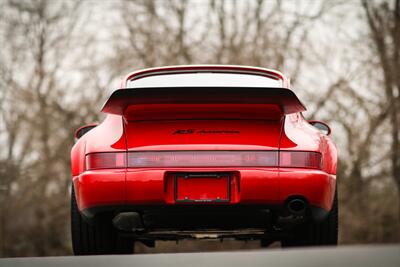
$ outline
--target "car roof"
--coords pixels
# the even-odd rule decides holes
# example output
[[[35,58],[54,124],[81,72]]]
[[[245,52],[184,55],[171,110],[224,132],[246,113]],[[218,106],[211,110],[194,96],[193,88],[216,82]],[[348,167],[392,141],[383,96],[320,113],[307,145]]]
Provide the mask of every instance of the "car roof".
[[[121,88],[127,88],[130,82],[134,80],[146,77],[169,74],[201,73],[221,73],[244,74],[257,75],[267,77],[273,79],[282,81],[282,87],[290,88],[290,82],[288,78],[284,76],[281,72],[275,70],[257,67],[250,66],[234,65],[179,65],[175,66],[169,66],[159,67],[144,69],[137,71],[131,73],[127,75],[123,79],[121,83]]]

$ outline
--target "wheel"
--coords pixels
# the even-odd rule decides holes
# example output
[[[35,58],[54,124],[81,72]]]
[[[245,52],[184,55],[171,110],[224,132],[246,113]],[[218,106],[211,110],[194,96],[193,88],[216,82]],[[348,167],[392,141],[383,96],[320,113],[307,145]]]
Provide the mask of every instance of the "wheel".
[[[88,255],[111,254],[131,254],[134,250],[134,241],[131,239],[125,238],[119,235],[117,230],[114,227],[110,216],[103,215],[98,217],[90,224],[83,218],[78,209],[73,186],[72,186],[71,195],[71,230],[73,250],[75,255]]]
[[[293,232],[293,238],[281,241],[282,247],[307,246],[319,246],[317,245],[333,246],[337,245],[338,241],[338,199],[337,186],[335,194],[332,208],[327,217],[323,221],[318,223],[316,222],[310,221],[296,228]]]

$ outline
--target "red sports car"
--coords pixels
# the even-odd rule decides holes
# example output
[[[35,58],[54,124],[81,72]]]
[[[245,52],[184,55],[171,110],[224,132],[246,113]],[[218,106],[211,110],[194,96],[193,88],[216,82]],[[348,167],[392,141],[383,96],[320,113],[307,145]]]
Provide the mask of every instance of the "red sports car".
[[[75,254],[104,254],[133,253],[135,242],[141,242],[148,246],[154,246],[156,240],[178,240],[188,238],[202,239],[206,238],[248,240],[260,240],[263,247],[277,240],[284,246],[337,245],[338,223],[338,210],[336,180],[337,150],[329,137],[330,129],[325,123],[305,120],[302,114],[305,108],[290,87],[289,81],[281,72],[257,67],[214,65],[195,66],[174,66],[141,70],[128,75],[105,103],[101,111],[108,115],[101,124],[84,126],[76,131],[76,142],[71,153],[73,184],[71,198],[72,241]]]

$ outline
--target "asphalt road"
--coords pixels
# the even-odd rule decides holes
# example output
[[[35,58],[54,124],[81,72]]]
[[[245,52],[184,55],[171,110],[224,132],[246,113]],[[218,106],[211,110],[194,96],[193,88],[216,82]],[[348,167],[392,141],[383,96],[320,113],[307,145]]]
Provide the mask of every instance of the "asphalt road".
[[[338,267],[368,267],[372,266],[377,267],[400,267],[400,245],[393,245],[391,246],[344,246],[336,248],[322,248],[302,249],[282,250],[278,249],[247,251],[223,252],[191,253],[167,254],[157,254],[113,256],[55,257],[29,258],[16,258],[0,259],[0,267],[12,267],[27,266],[32,267],[65,266],[82,267],[80,266],[107,267],[131,266],[140,267],[156,266],[167,267],[180,267],[185,266],[195,267],[199,266],[216,267],[220,266],[233,267],[251,267],[255,266],[272,267],[311,267],[316,266],[329,267],[333,266]]]

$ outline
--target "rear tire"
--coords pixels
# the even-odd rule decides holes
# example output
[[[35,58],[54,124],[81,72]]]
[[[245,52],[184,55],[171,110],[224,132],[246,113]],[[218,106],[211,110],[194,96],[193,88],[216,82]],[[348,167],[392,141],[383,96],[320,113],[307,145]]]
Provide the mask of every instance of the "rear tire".
[[[130,254],[134,252],[134,240],[120,236],[112,224],[111,217],[105,215],[96,217],[90,224],[83,218],[78,209],[73,186],[72,185],[71,196],[71,228],[73,251],[75,255],[89,255],[112,254]]]
[[[298,226],[293,232],[293,238],[281,241],[282,247],[310,246],[336,246],[338,242],[338,198],[337,187],[336,190],[333,203],[332,208],[327,217],[323,221],[318,223],[313,221],[309,221],[304,224]]]

